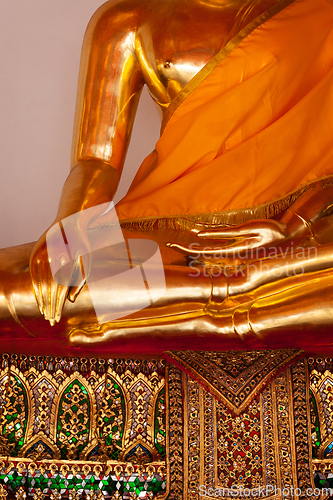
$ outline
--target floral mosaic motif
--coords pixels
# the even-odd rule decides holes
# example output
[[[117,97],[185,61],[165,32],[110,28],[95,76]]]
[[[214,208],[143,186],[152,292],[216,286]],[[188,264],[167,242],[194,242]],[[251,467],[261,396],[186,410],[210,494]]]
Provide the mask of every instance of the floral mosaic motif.
[[[41,491],[46,500],[60,495],[64,498],[84,496],[96,500],[95,495],[102,495],[108,499],[127,500],[134,498],[166,498],[166,466],[163,457],[161,445],[165,426],[164,364],[159,362],[144,360],[87,360],[75,358],[12,357],[0,358],[0,397],[1,411],[5,412],[6,376],[8,381],[7,392],[19,396],[8,413],[9,420],[17,413],[17,403],[23,399],[22,411],[25,418],[19,421],[24,437],[12,435],[12,448],[8,457],[8,438],[0,427],[0,445],[3,451],[0,461],[0,486],[7,495],[8,500],[23,492],[28,500]],[[331,396],[333,381],[333,362],[327,359],[309,362],[315,431],[314,439],[318,440],[317,457],[309,464],[307,433],[308,426],[309,394],[307,384],[306,362],[299,361],[279,375],[237,415],[194,381],[174,367],[169,367],[168,405],[169,409],[169,470],[171,489],[167,499],[183,499],[183,484],[194,500],[196,493],[190,484],[192,476],[208,485],[236,484],[253,487],[263,481],[275,485],[311,486],[309,471],[314,470],[314,485],[320,488],[333,487],[333,410]],[[72,411],[69,419],[76,413],[69,393],[76,388],[81,397],[85,430],[88,445],[74,451],[74,459],[69,458],[70,449],[67,443],[67,461],[60,452],[63,445],[59,442],[59,419]],[[107,438],[114,445],[118,437],[121,449],[117,459],[110,458],[110,452],[119,448],[106,449]],[[143,415],[145,424],[143,431],[137,432]],[[184,434],[183,419],[189,423],[188,430]],[[44,392],[48,403],[42,406]],[[102,406],[106,399],[112,403]],[[95,448],[97,453],[88,455]],[[21,439],[21,448],[16,447]]]
[[[60,399],[57,423],[57,445],[61,452],[61,459],[69,459],[73,460],[80,459],[83,449],[87,446],[88,442],[90,426],[90,403],[88,394],[86,389],[78,380],[74,380],[66,389]]]
[[[318,411],[317,404],[314,394],[311,390],[310,393],[310,406],[311,424],[311,428],[312,450],[312,457],[317,459],[318,454],[318,450],[321,444],[320,423]]]
[[[271,386],[266,388],[262,393],[263,411],[263,441],[265,460],[266,484],[269,485],[273,485],[273,486],[277,484],[276,464],[275,451],[275,438],[273,418],[272,418],[274,413],[273,408],[273,398],[272,383]]]
[[[292,450],[294,435],[293,429],[291,429],[290,424],[292,412],[292,408],[289,401],[288,385],[290,389],[290,371],[286,370],[285,372],[279,374],[274,381],[276,402],[276,410],[278,423],[277,430],[277,440],[280,463],[282,488],[286,488],[286,491],[290,492],[296,480],[292,466],[293,457]]]
[[[313,452],[312,457],[312,465],[314,476],[314,482],[316,487],[322,489],[329,488],[333,488],[333,389],[333,361],[331,357],[325,358],[308,358],[309,367],[311,412],[311,426],[312,448]]]
[[[28,406],[26,390],[18,377],[12,374],[7,374],[2,378],[0,388],[0,404],[1,408],[0,413],[0,448],[1,454],[8,454],[12,456],[17,456],[20,449],[22,448],[27,427],[28,413]]]
[[[319,392],[324,413],[325,417],[325,421],[327,428],[327,435],[333,433],[333,377],[331,373],[326,371],[320,387]]]
[[[185,444],[188,448],[188,467],[189,471],[188,494],[189,500],[196,500],[198,493],[198,485],[200,482],[200,402],[200,394],[201,388],[196,381],[189,379],[187,381],[187,392],[186,396],[187,404],[188,420],[185,424],[188,428],[188,440]]]
[[[215,424],[215,416],[214,399],[212,395],[205,390],[203,391],[204,405],[204,427],[206,432],[204,432],[204,447],[205,451],[204,472],[204,476],[205,484],[209,487],[214,487],[215,465],[215,438],[214,434],[216,425]]]
[[[131,435],[133,440],[138,438],[141,439],[147,437],[147,424],[149,408],[149,404],[152,395],[150,390],[142,379],[136,384],[134,385],[131,391],[131,396],[132,404],[134,412],[134,417],[132,422]]]
[[[111,377],[108,377],[98,388],[96,392],[97,410],[97,423],[98,455],[100,459],[104,457],[107,459],[117,459],[122,449],[122,442],[123,438],[125,421],[126,417],[124,396],[120,387]]]
[[[308,464],[307,469],[311,471],[313,475],[313,482],[315,487],[323,489],[329,488],[333,489],[333,439],[332,435],[333,419],[332,391],[333,379],[333,361],[331,357],[325,358],[308,358],[308,362],[309,372],[308,379],[310,387],[308,391],[309,400],[308,404],[303,396],[300,408],[303,409],[303,420],[305,420],[304,409],[308,405],[310,414],[310,429],[312,449],[312,464],[309,464],[309,457],[305,455],[305,451],[303,451],[303,456],[302,463]],[[306,375],[302,374],[304,379],[303,385],[306,386]],[[295,430],[297,434],[297,426]],[[299,455],[299,448],[297,452]],[[305,430],[305,424],[303,426]]]
[[[161,457],[155,446],[154,426],[156,403],[161,396],[165,383],[165,362],[158,360],[104,359],[66,358],[56,357],[4,355],[0,357],[0,417],[5,414],[7,397],[15,394],[16,401],[12,400],[7,417],[20,416],[23,437],[14,435],[13,447],[9,449],[7,436],[0,432],[0,485],[9,500],[23,494],[29,499],[42,494],[46,500],[53,498],[77,499],[82,497],[92,500],[112,499],[127,500],[131,498],[152,499],[165,496],[167,474],[165,458]],[[138,419],[143,409],[145,413],[144,433],[133,438],[131,428],[140,429]],[[159,405],[158,420],[163,423],[163,405]],[[15,449],[20,437],[20,449]],[[6,388],[6,379],[12,381]],[[22,404],[22,396],[24,403],[21,409],[17,405]]]
[[[218,403],[216,407],[217,433],[217,447],[218,475],[220,482],[223,486],[231,488],[235,484],[239,486],[254,488],[262,484],[263,471],[262,462],[260,415],[261,408],[258,396],[249,406],[247,410],[240,415],[236,416],[224,409],[222,403]]]
[[[271,490],[288,486],[290,492],[298,487],[305,491],[309,487],[314,488],[309,461],[308,404],[308,393],[306,361],[302,360],[287,368],[268,384],[264,390],[254,398],[240,414],[236,414],[226,405],[214,398],[208,391],[186,374],[181,374],[174,368],[170,368],[169,385],[169,412],[170,444],[170,482],[172,486],[168,499],[198,500],[213,495],[220,497],[224,488],[248,488],[254,491],[253,497],[270,498],[274,496],[270,493],[265,494],[265,486],[270,486]],[[174,466],[179,459],[183,466],[182,472]],[[225,493],[225,498],[234,498],[236,494],[234,490],[229,496]],[[177,419],[183,413],[184,425]],[[180,397],[182,401],[182,412],[180,408]],[[202,490],[198,490],[198,484],[202,485]],[[184,488],[178,487],[181,481]],[[287,498],[293,498],[291,493]]]
[[[55,389],[51,383],[45,378],[42,378],[36,385],[33,389],[33,393],[35,401],[35,405],[36,409],[34,425],[34,433],[42,431],[48,436],[50,432],[50,413],[55,394]]]
[[[183,375],[181,371],[174,366],[170,366],[168,376],[169,374],[169,388],[168,401],[170,410],[169,415],[170,443],[169,441],[170,465],[170,485],[172,485],[168,496],[168,500],[183,500],[184,470],[186,466],[184,462],[184,446],[183,423],[183,396],[182,385]]]
[[[159,393],[156,401],[154,415],[154,440],[155,446],[158,452],[161,459],[164,459],[166,455],[166,417],[165,394],[165,388],[163,387]]]
[[[333,370],[330,362],[326,362],[319,357],[319,362],[314,360],[310,365],[311,369],[310,376],[311,402],[312,445],[313,447],[313,457],[320,460],[333,458],[333,439],[332,435],[333,431]]]
[[[297,483],[302,491],[301,498],[307,497],[305,491],[313,486],[313,478],[311,472],[311,466],[310,462],[311,458],[311,441],[309,433],[310,414],[309,409],[309,376],[307,363],[305,359],[295,362],[290,369],[292,377],[293,409],[294,425],[295,452],[297,467],[296,473],[297,477]]]

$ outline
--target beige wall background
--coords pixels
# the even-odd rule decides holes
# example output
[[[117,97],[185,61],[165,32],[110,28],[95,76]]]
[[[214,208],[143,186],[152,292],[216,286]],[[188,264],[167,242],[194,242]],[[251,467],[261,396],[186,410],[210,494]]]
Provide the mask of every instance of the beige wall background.
[[[103,2],[99,0],[0,0],[0,215],[0,248],[35,241],[47,228],[55,216],[62,185],[68,174],[70,157],[72,132],[81,45],[86,26],[92,14]],[[121,185],[118,191],[117,199],[125,194],[132,178],[142,160],[153,148],[159,134],[160,121],[153,102],[145,90],[141,99]]]

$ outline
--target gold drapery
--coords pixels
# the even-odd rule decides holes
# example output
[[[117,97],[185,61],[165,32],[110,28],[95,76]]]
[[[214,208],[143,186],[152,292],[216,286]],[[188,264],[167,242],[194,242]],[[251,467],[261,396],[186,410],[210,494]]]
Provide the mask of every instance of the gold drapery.
[[[137,229],[193,227],[196,223],[213,224],[237,224],[253,218],[270,218],[290,206],[299,195],[309,188],[325,187],[332,183],[333,161],[332,132],[333,122],[328,115],[333,111],[333,53],[330,49],[333,41],[333,7],[324,0],[297,0],[293,2],[283,0],[250,24],[225,47],[192,79],[171,104],[164,130],[153,152],[143,162],[128,193],[117,205],[118,216],[123,225]]]

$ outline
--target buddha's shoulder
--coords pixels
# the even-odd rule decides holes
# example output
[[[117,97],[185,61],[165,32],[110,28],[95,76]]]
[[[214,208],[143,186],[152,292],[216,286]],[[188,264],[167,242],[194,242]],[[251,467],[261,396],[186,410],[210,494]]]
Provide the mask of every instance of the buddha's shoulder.
[[[108,0],[93,15],[92,20],[111,22],[116,24],[119,22],[123,26],[134,27],[143,23],[159,23],[164,19],[169,19],[173,16],[179,16],[191,12],[197,14],[208,12],[213,15],[225,14],[229,11],[231,14],[245,8],[247,9],[251,8],[254,14],[260,13],[279,1],[280,0],[230,0],[226,2],[223,0]]]
[[[97,10],[92,17],[91,22],[109,22],[116,23],[119,21],[123,26],[128,25],[142,24],[142,22],[148,22],[153,18],[160,17],[173,10],[175,0],[109,0],[100,7]]]

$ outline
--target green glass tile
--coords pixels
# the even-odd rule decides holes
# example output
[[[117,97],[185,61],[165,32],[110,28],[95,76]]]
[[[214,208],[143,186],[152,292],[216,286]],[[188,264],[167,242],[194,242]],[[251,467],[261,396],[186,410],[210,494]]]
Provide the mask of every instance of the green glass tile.
[[[162,481],[156,481],[156,483],[155,484],[151,486],[149,484],[148,489],[148,491],[151,491],[156,494],[159,492],[163,491],[162,486]]]

